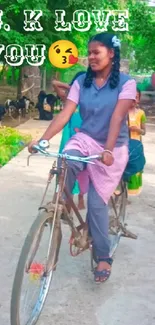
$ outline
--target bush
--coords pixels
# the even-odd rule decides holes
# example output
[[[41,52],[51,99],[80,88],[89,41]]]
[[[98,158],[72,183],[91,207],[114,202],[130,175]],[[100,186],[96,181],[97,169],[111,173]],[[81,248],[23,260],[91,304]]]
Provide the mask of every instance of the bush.
[[[31,139],[31,136],[29,135],[23,135],[19,133],[20,132],[16,130],[8,127],[2,127],[4,128],[0,128],[0,166],[3,166],[8,163],[9,160],[17,155],[28,143]]]

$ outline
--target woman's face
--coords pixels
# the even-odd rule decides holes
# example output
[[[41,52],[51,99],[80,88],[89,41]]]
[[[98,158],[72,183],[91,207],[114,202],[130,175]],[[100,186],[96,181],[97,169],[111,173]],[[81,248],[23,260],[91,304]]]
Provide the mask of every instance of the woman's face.
[[[93,41],[89,44],[88,51],[88,58],[89,64],[92,70],[95,71],[95,72],[105,70],[103,69],[110,65],[112,64],[112,60],[114,56],[114,51],[113,49],[109,49],[100,43],[100,42]]]

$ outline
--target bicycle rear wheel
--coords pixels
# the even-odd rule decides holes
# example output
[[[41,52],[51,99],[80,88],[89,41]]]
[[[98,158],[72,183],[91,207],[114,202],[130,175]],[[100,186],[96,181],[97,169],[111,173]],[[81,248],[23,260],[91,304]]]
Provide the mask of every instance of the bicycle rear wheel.
[[[113,256],[118,246],[120,239],[122,233],[120,225],[122,224],[124,227],[125,218],[126,214],[127,196],[127,191],[126,184],[122,181],[118,187],[116,192],[115,192],[110,200],[109,205],[109,230],[110,250],[110,257],[114,257]],[[92,242],[91,249],[91,264],[92,272],[94,269],[94,261],[96,265],[98,263],[98,259],[96,255],[94,249],[93,244]]]
[[[126,215],[127,197],[127,191],[126,184],[122,181],[114,194],[111,199],[109,210],[109,228],[110,248],[110,257],[114,257],[113,256],[117,248],[122,234],[121,225],[124,226],[125,219]]]
[[[57,224],[57,220],[53,222],[53,212],[49,213],[42,211],[35,220],[25,240],[20,256],[15,275],[12,292],[11,303],[11,325],[33,325],[37,322],[45,302],[57,261],[62,237],[61,232],[61,227]],[[24,287],[26,290],[26,296],[24,296]],[[25,276],[28,283],[25,285]],[[46,241],[46,251],[44,245],[45,240]],[[32,305],[31,303],[32,297],[33,298]]]

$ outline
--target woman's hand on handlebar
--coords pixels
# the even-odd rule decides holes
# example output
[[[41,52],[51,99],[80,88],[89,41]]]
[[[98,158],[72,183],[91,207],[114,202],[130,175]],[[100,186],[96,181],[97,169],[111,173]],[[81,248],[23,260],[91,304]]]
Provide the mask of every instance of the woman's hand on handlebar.
[[[102,158],[101,159],[102,163],[106,165],[107,166],[111,166],[114,162],[114,158],[112,154],[112,153],[109,152],[105,150],[102,154]]]
[[[37,150],[33,149],[33,146],[37,145],[40,143],[36,140],[32,140],[29,144],[28,147],[28,151],[31,153],[37,153]]]

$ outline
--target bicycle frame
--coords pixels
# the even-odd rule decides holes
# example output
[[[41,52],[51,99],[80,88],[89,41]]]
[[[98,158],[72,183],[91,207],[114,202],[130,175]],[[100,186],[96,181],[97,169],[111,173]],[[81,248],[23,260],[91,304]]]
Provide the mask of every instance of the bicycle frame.
[[[72,232],[72,238],[74,238],[74,243],[72,241],[72,245],[74,244],[77,248],[77,255],[81,252],[88,248],[88,233],[86,225],[78,209],[75,204],[71,195],[68,191],[65,185],[65,182],[67,174],[67,167],[66,160],[62,159],[61,165],[59,169],[56,167],[56,163],[55,161],[51,170],[50,170],[46,188],[43,197],[41,204],[39,209],[44,209],[45,207],[43,205],[49,186],[54,176],[58,176],[58,180],[56,188],[52,202],[53,212],[57,210],[57,220],[59,224],[62,213],[64,215],[66,220],[70,227]],[[75,226],[74,222],[71,216],[71,212],[74,212],[76,217],[79,222],[79,226]],[[66,197],[66,202],[62,199],[62,195],[63,193]],[[82,235],[80,231],[84,230]]]
[[[71,229],[72,233],[70,240],[70,246],[76,248],[76,252],[74,254],[71,248],[71,255],[76,256],[82,252],[90,247],[91,241],[88,237],[88,231],[86,223],[83,219],[78,209],[75,204],[71,195],[68,191],[65,185],[66,178],[67,174],[67,159],[81,161],[88,163],[96,164],[88,159],[96,159],[100,157],[99,155],[81,158],[82,157],[72,157],[65,154],[51,154],[44,150],[45,149],[38,147],[34,147],[43,154],[50,157],[61,157],[61,166],[58,168],[55,161],[54,163],[51,170],[50,170],[43,198],[40,205],[39,210],[44,209],[50,213],[52,210],[53,216],[53,223],[57,225],[58,235],[61,230],[61,224],[60,220],[63,213],[67,222]],[[119,216],[116,209],[116,203],[113,197],[111,197],[111,201],[113,210],[115,215],[113,219],[114,223],[117,227],[121,229],[123,236],[128,237],[135,239],[137,238],[137,236],[128,231],[125,226],[121,224],[119,220]],[[55,175],[58,177],[58,180],[54,196],[52,200],[49,205],[43,205],[45,200],[46,194],[48,190],[50,184]],[[76,217],[79,222],[79,226],[75,226],[74,222],[71,215],[72,210]],[[114,197],[118,198],[126,188],[125,184],[121,181],[121,192]],[[62,200],[63,193],[65,195],[66,201]],[[29,159],[33,154],[28,157],[28,165],[29,163]],[[116,234],[111,229],[111,234]]]

